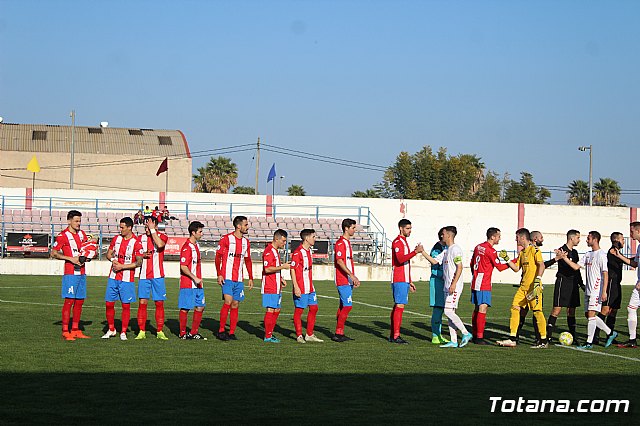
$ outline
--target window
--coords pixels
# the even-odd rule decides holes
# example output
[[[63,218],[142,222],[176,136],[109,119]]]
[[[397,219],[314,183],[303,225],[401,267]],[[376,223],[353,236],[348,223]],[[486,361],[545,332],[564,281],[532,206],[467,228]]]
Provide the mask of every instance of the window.
[[[32,133],[32,140],[47,140],[47,131],[42,131],[34,130]]]
[[[128,131],[130,135],[137,135],[142,136],[143,134],[142,130],[138,129],[129,129]]]
[[[165,136],[158,136],[159,144],[162,145],[172,145],[172,142],[171,137]]]
[[[102,128],[88,128],[88,133],[91,134],[102,134]]]

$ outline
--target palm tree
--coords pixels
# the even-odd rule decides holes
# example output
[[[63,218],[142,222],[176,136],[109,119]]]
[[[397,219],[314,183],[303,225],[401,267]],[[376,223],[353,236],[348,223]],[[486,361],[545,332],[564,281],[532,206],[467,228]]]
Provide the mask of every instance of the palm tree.
[[[220,193],[228,193],[229,189],[237,183],[238,172],[236,164],[232,162],[230,158],[219,156],[221,157],[212,157],[206,165],[197,169],[198,173],[193,176],[194,182],[194,192]]]
[[[582,180],[574,180],[569,184],[568,197],[568,203],[572,205],[589,205],[589,187],[587,182]]]
[[[301,185],[291,185],[287,190],[288,195],[291,196],[304,196],[306,195],[306,191],[304,189]]]
[[[620,195],[621,189],[617,181],[613,179],[609,178],[602,178],[594,184],[595,200],[596,204],[606,206],[616,206],[620,204]]]

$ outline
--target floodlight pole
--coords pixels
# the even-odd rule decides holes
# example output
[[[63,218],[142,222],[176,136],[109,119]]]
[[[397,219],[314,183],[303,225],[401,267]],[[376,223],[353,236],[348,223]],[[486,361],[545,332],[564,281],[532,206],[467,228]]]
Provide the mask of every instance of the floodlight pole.
[[[590,146],[582,146],[578,147],[578,150],[583,152],[588,150],[589,152],[589,206],[593,206],[593,188],[592,165],[592,151],[593,153],[592,145],[588,145]]]
[[[72,110],[70,115],[72,122],[71,136],[70,161],[70,189],[74,189],[74,149],[75,127],[75,110]]]
[[[260,151],[260,138],[258,138],[257,141],[256,163],[255,180],[255,182],[254,195],[258,195],[259,174]]]

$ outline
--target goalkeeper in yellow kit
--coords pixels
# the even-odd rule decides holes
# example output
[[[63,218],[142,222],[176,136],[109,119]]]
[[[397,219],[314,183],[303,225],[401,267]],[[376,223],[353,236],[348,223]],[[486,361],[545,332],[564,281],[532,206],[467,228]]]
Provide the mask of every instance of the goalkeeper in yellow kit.
[[[510,338],[506,340],[498,341],[498,345],[502,346],[513,347],[517,346],[516,337],[520,320],[520,312],[521,308],[527,307],[532,311],[540,333],[541,343],[532,347],[534,348],[548,348],[546,332],[546,321],[542,309],[543,304],[542,297],[543,288],[541,278],[545,268],[541,252],[532,242],[530,231],[524,227],[516,231],[516,241],[519,246],[524,247],[517,258],[512,261],[507,263],[512,270],[517,271],[522,270],[522,276],[520,285],[512,301],[510,323]]]

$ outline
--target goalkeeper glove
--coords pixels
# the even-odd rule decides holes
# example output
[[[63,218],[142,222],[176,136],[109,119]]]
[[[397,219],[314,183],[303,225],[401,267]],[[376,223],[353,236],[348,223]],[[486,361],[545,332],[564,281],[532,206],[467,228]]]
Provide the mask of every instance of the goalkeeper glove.
[[[506,262],[510,261],[509,260],[509,257],[506,251],[507,250],[501,250],[499,253],[499,258]]]
[[[537,276],[533,282],[534,286],[533,290],[529,293],[527,294],[526,299],[530,301],[536,298],[543,293],[543,286],[541,282],[541,277]]]

